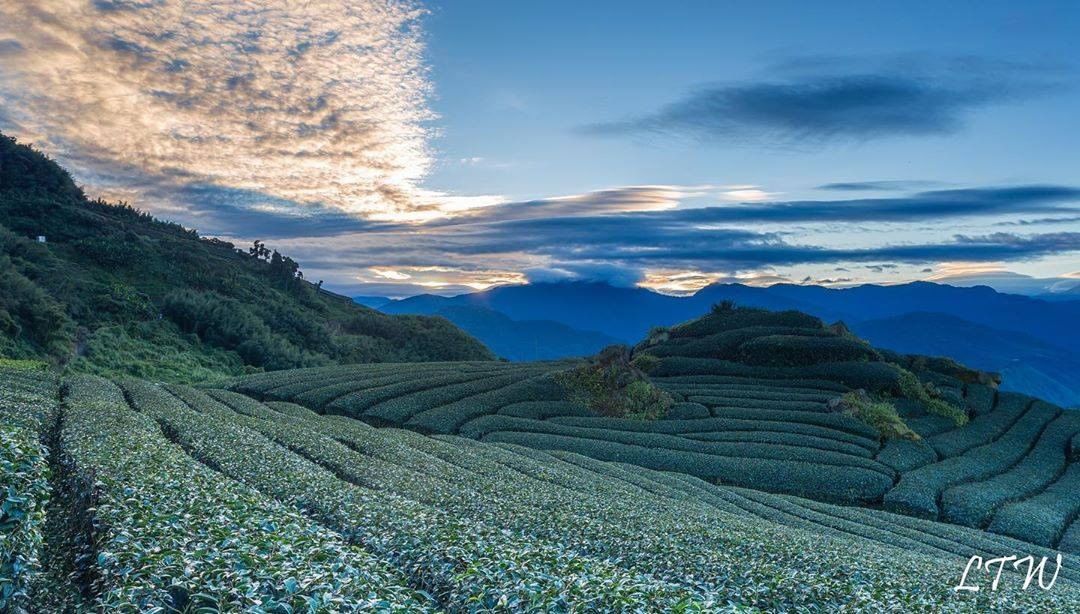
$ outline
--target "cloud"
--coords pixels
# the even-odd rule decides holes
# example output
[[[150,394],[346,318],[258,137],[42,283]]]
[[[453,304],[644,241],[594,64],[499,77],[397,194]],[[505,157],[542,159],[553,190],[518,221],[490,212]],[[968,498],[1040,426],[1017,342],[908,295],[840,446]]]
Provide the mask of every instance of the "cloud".
[[[688,208],[677,206],[686,198],[699,198],[708,193],[707,189],[683,186],[642,186],[610,189],[578,195],[505,204],[471,211],[466,222],[501,222],[537,218],[560,218],[553,223],[562,223],[571,217],[638,214],[654,220],[656,224],[677,222],[684,225],[702,224],[896,222],[944,219],[954,217],[1035,213],[1050,214],[1074,214],[1080,211],[1080,187],[1036,184],[926,191],[900,197],[829,200],[775,201]],[[463,223],[462,218],[435,221],[434,224],[455,225]]]
[[[643,281],[645,277],[643,271],[632,267],[621,266],[605,262],[576,262],[574,263],[564,263],[554,268],[546,268],[542,267],[526,269],[524,273],[530,283],[545,283],[571,281],[603,282],[616,287],[632,287]]]
[[[824,184],[816,187],[817,190],[846,192],[859,191],[905,191],[940,186],[942,182],[919,180],[880,180],[874,181],[840,182]]]
[[[974,112],[985,107],[1039,95],[1058,87],[1050,73],[1031,66],[971,59],[933,61],[909,58],[907,62],[887,62],[884,66],[870,67],[833,58],[829,61],[793,62],[771,70],[783,76],[754,82],[705,85],[656,111],[627,120],[592,124],[583,131],[599,136],[656,135],[687,137],[707,143],[795,146],[850,141],[858,142],[889,137],[943,135],[959,131]]]
[[[419,188],[431,166],[428,96],[431,90],[419,21],[424,12],[415,0],[364,0],[357,2],[291,2],[287,0],[226,0],[210,3],[182,3],[153,0],[34,0],[0,0],[0,105],[7,111],[0,128],[35,144],[63,162],[95,193],[110,194],[150,178],[169,177],[172,182],[158,182],[153,197],[137,200],[139,207],[181,209],[189,193],[165,191],[168,187],[209,185],[295,204],[296,209],[333,210],[350,215],[417,216],[439,211],[448,195]]]

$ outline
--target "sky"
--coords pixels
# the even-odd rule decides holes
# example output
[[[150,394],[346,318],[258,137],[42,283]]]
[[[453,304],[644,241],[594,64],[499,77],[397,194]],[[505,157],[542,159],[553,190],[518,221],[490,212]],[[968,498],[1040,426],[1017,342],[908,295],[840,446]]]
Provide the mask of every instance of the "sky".
[[[67,167],[91,195],[121,201],[241,245],[259,239],[300,261],[307,278],[349,295],[457,294],[505,284],[589,279],[683,295],[715,282],[850,284],[929,280],[960,284],[986,283],[1010,292],[1061,292],[1080,285],[1080,52],[1080,4],[1073,2],[666,2],[610,1],[216,0],[0,0],[0,131],[35,145]]]

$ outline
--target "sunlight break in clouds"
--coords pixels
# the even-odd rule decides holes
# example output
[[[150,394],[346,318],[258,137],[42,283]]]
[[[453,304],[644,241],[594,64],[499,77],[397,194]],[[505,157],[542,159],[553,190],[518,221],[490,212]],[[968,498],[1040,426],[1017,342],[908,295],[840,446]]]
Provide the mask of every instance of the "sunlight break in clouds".
[[[0,0],[0,128],[33,142],[71,167],[92,192],[135,199],[141,208],[184,210],[177,191],[186,186],[209,185],[243,192],[250,207],[264,206],[259,197],[313,213],[330,208],[353,214],[398,220],[427,219],[442,209],[444,195],[418,187],[431,166],[426,123],[434,117],[426,102],[430,91],[418,22],[423,10],[412,0],[327,1],[237,0],[186,2],[175,0]],[[469,201],[450,200],[450,209],[469,208]]]

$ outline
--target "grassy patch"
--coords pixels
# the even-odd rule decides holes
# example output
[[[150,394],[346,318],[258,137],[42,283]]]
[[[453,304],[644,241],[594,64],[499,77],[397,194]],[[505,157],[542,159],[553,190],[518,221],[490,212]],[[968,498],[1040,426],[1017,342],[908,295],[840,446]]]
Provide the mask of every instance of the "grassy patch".
[[[945,416],[953,420],[957,426],[962,426],[968,423],[969,417],[963,409],[948,403],[940,398],[934,397],[912,372],[902,369],[899,381],[900,391],[903,396],[921,403],[929,413]]]
[[[922,438],[910,429],[903,419],[899,416],[895,407],[887,401],[881,400],[874,400],[863,394],[857,391],[847,393],[841,397],[841,404],[846,412],[875,428],[884,439],[903,439],[916,441]]]

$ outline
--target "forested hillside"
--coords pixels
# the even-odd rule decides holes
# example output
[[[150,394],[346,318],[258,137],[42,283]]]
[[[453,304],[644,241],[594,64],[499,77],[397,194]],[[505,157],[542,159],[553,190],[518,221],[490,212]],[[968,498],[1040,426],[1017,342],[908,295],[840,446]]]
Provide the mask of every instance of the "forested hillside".
[[[193,230],[158,220],[127,205],[88,199],[64,169],[33,149],[0,134],[0,357],[40,359],[99,374],[123,373],[166,380],[206,379],[250,371],[362,362],[452,360],[482,360],[494,358],[486,348],[442,318],[385,315],[328,292],[303,277],[297,262],[261,244],[241,249],[220,240],[202,238]]]

